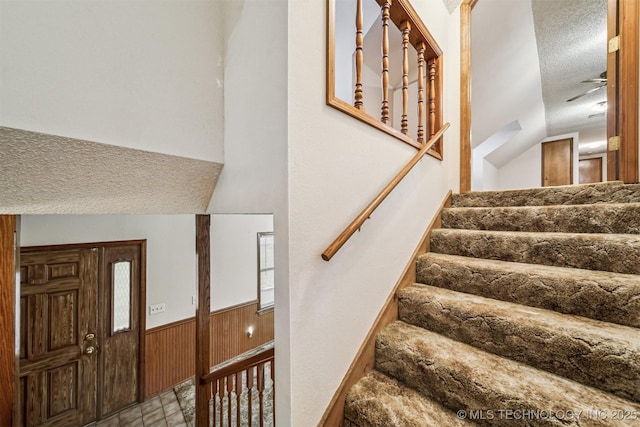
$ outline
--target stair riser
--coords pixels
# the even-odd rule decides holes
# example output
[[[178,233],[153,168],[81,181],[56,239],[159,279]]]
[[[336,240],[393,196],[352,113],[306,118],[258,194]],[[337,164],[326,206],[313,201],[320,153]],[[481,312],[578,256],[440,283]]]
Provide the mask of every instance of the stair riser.
[[[500,208],[463,208],[445,209],[442,214],[442,228],[505,231],[549,232],[636,234],[640,234],[640,204],[629,204],[572,206]]]
[[[543,266],[532,266],[512,263],[502,266],[495,266],[489,261],[466,258],[450,260],[435,254],[428,254],[419,258],[417,264],[417,282],[461,292],[547,309],[562,313],[572,314],[627,326],[640,328],[640,283],[636,276],[624,276],[607,273],[593,273],[583,270],[560,270]]]
[[[498,306],[489,307],[476,303],[469,297],[455,299],[454,296],[438,295],[438,291],[430,293],[428,288],[411,287],[399,296],[399,319],[481,349],[612,393],[624,398],[640,401],[640,389],[637,382],[640,377],[640,346],[628,340],[617,340],[599,332],[597,325],[572,324],[571,319],[562,319],[560,315],[553,314],[544,320],[535,317],[544,315],[535,309],[527,311],[524,307],[522,312],[515,311],[521,309],[503,303]],[[639,332],[626,328],[612,327],[623,331],[618,335],[623,338],[625,331],[640,337]],[[454,293],[439,291],[446,294]]]
[[[463,410],[468,414],[479,409],[505,410],[562,411],[586,412],[595,408],[610,412],[621,407],[629,411],[640,411],[639,405],[556,376],[482,352],[472,347],[443,338],[436,334],[402,330],[392,324],[378,335],[376,350],[376,369],[396,378],[454,411]],[[607,419],[571,419],[571,423],[564,423],[556,419],[538,419],[532,422],[529,418],[515,419],[496,417],[491,420],[475,420],[481,425],[513,427],[518,426],[625,426],[640,425],[640,420],[630,421],[612,420],[610,415]]]
[[[452,207],[480,207],[503,206],[533,206],[566,205],[605,203],[640,203],[640,185],[600,184],[593,185],[552,187],[492,192],[474,192],[462,194],[453,194],[452,199]]]
[[[520,234],[501,232],[490,232],[439,229],[432,232],[430,242],[432,251],[438,253],[525,263],[577,268],[629,274],[640,274],[640,236],[614,235],[562,235],[555,233],[541,234]]]

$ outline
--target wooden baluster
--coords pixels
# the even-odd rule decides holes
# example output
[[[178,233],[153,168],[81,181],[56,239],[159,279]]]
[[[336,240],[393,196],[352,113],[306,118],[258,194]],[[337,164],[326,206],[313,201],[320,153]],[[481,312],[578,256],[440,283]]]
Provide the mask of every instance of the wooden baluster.
[[[275,427],[275,409],[276,411],[275,404],[275,366],[274,359],[270,359],[270,371],[272,383],[272,414],[273,424]]]
[[[426,47],[424,42],[422,42],[417,46],[418,62],[418,115],[417,138],[417,142],[424,143],[424,122],[425,118],[424,101],[424,87],[425,65],[424,54]]]
[[[358,109],[364,111],[362,81],[363,59],[363,17],[362,0],[356,0],[357,5],[356,18],[356,48],[355,52],[356,70],[356,80],[354,100],[354,106]]]
[[[223,410],[224,402],[225,389],[224,382],[225,380],[226,379],[222,378],[218,380],[219,382],[219,391],[220,389],[219,398],[219,403],[220,407],[219,409],[220,423],[220,427],[224,427],[223,422],[224,418],[224,408]]]
[[[252,425],[252,391],[254,384],[254,368],[250,367],[247,371],[246,385],[248,390],[248,417],[249,427],[253,426]]]
[[[403,49],[403,64],[402,87],[402,106],[401,131],[404,135],[408,134],[408,90],[409,80],[408,76],[409,70],[409,53],[408,49],[409,45],[409,36],[411,29],[411,25],[408,21],[404,21],[401,26],[401,30],[403,35],[403,39],[402,43]]]
[[[436,132],[436,87],[435,83],[436,75],[436,58],[431,58],[428,63],[429,73],[429,138],[433,137]]]
[[[213,407],[212,414],[213,420],[212,427],[216,427],[217,414],[216,407],[216,397],[218,393],[218,381],[214,382],[216,383],[212,383],[212,397]]]
[[[242,384],[243,386],[242,379],[242,373],[247,371],[236,372],[235,382],[236,388],[236,427],[240,427],[241,423],[241,406]]]
[[[230,375],[226,378],[227,400],[227,408],[228,418],[227,423],[228,427],[232,427],[232,397],[231,399],[232,392],[234,388],[233,383],[233,375],[234,374]]]
[[[386,0],[382,7],[382,88],[382,107],[381,122],[386,125],[390,124],[389,115],[389,96],[388,92],[389,86],[389,27],[391,0]]]
[[[260,363],[257,367],[257,385],[259,396],[259,413],[260,427],[264,427],[264,406],[263,402],[264,382],[264,364]]]

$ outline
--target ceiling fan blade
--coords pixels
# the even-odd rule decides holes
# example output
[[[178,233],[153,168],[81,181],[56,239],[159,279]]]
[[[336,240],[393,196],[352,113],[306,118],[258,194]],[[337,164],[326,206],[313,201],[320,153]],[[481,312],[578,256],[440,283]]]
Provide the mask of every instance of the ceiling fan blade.
[[[567,102],[571,102],[583,97],[596,91],[604,87],[606,87],[606,84],[602,84],[602,85],[597,86],[581,94],[571,98],[566,101]]]

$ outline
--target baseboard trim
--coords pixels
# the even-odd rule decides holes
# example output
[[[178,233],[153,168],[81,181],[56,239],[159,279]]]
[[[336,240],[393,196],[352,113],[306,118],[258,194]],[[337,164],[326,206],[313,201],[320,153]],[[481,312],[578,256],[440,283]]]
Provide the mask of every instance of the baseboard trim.
[[[397,295],[398,291],[415,282],[416,278],[416,263],[418,256],[430,250],[429,238],[432,230],[441,228],[441,211],[451,205],[452,190],[449,190],[422,237],[402,273],[384,304],[359,350],[323,415],[317,426],[330,427],[337,427],[342,426],[344,411],[344,401],[347,392],[357,381],[373,369],[375,362],[375,342],[378,332],[383,328],[398,318],[398,303]]]

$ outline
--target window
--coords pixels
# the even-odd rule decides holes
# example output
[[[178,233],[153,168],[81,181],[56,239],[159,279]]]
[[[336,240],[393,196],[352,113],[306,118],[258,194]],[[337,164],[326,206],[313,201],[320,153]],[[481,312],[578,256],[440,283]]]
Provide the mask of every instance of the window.
[[[275,284],[274,277],[274,237],[273,232],[260,232],[257,234],[258,238],[258,288],[259,310],[265,310],[274,307],[274,288]]]
[[[131,292],[131,261],[117,261],[112,264],[112,333],[130,330],[131,325],[130,318]]]

